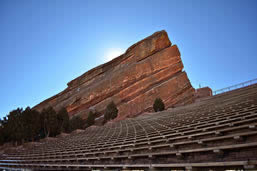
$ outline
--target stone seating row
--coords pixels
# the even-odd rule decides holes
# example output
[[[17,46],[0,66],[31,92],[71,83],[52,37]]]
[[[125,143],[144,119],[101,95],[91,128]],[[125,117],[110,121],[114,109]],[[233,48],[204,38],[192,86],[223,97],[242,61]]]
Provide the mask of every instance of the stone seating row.
[[[145,141],[137,143],[133,142],[129,144],[121,145],[117,146],[114,148],[110,147],[110,148],[99,148],[95,150],[86,150],[88,149],[81,150],[77,150],[77,153],[83,153],[84,155],[98,153],[99,153],[100,150],[104,154],[106,149],[109,150],[114,150],[112,151],[116,152],[115,150],[127,147],[127,148],[131,148],[132,147],[136,149],[134,151],[138,150],[136,148],[137,146],[137,148],[143,145],[147,146],[151,144],[155,144],[157,142],[167,143],[168,142],[173,142],[176,140],[180,140],[187,139],[191,140],[201,136],[211,135],[215,136],[224,134],[226,132],[236,130],[241,130],[245,128],[254,129],[256,128],[256,125],[250,125],[246,124],[244,125],[243,125],[235,127],[231,127],[219,130],[204,132],[193,134],[192,133],[192,131],[189,131],[191,134],[186,135],[184,134],[188,134],[186,132],[182,135],[178,136],[174,136],[176,133],[172,135],[172,134],[164,136],[165,137],[157,137],[151,141],[151,139],[149,139]],[[54,153],[46,153],[44,154],[38,155],[34,155],[30,154],[27,158],[35,158],[38,156],[39,158],[44,157],[50,156]],[[68,151],[66,152],[61,152],[55,153],[55,158],[56,157],[58,156],[62,157],[65,154],[70,154],[70,152]],[[73,153],[76,153],[76,151],[73,151]],[[256,122],[256,118],[254,118],[255,120]],[[108,152],[108,151],[106,152],[107,154]],[[201,141],[200,139],[199,142]]]
[[[91,145],[90,149],[92,147]],[[217,126],[217,123],[216,124]],[[157,136],[157,138],[158,138],[158,137]],[[149,138],[148,137],[148,139],[149,139]],[[108,144],[107,143],[107,145],[108,145]]]
[[[85,170],[100,169],[98,168],[105,169],[136,169],[140,168],[147,169],[155,169],[159,170],[169,168],[180,170],[180,169],[185,170],[193,170],[193,168],[200,168],[200,170],[203,170],[211,166],[218,168],[229,167],[240,169],[247,169],[252,167],[250,166],[256,165],[257,161],[255,160],[250,162],[246,160],[239,160],[241,161],[236,161],[209,162],[192,163],[188,163],[156,164],[133,164],[129,165],[123,164],[110,164],[106,165],[102,164],[93,165],[87,164],[53,164],[55,163],[49,164],[23,164],[23,167],[27,167],[32,168],[38,170],[49,170],[47,169],[53,170],[53,168],[56,170],[65,170],[63,169],[71,170],[75,170],[77,169],[82,170],[87,169]],[[18,168],[16,169],[15,167],[20,167],[20,165],[16,164],[12,164],[13,167],[12,170],[21,170]],[[1,169],[9,169],[8,165],[7,165],[0,163],[0,165],[2,165]],[[242,167],[237,167],[239,166],[244,166]]]
[[[214,156],[212,164],[216,161],[221,164],[221,160],[232,162],[243,160],[242,162],[248,162],[246,156],[252,160],[257,159],[255,152],[257,151],[257,92],[257,85],[252,87],[213,97],[183,110],[173,109],[146,117],[132,118],[122,121],[97,128],[89,129],[77,134],[72,134],[68,136],[44,143],[29,150],[21,150],[16,153],[7,153],[3,155],[0,154],[0,167],[27,168],[47,169],[56,168],[82,168],[86,169],[101,166],[100,168],[119,168],[117,164],[122,163],[129,166],[135,166],[139,163],[149,163],[156,166],[169,167],[175,166],[179,166],[179,164],[190,160],[189,165],[200,160],[204,163]]]

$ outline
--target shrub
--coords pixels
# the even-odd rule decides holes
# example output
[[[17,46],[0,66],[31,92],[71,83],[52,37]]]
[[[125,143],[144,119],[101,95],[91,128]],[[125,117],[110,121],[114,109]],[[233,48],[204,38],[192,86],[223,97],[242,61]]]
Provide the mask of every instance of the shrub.
[[[69,120],[69,116],[67,111],[66,108],[62,108],[58,111],[57,115],[58,125],[58,129],[59,133],[63,132],[68,133],[70,128],[68,127],[70,127],[69,122],[70,122]]]
[[[114,102],[113,101],[107,105],[104,116],[104,120],[107,121],[108,121],[117,117],[118,113],[118,110]]]
[[[95,117],[96,113],[95,113],[91,111],[90,111],[88,115],[88,117],[86,121],[86,123],[88,127],[92,125],[94,125],[95,121]]]
[[[70,132],[71,132],[77,129],[83,129],[84,127],[84,120],[78,116],[74,116],[70,121]]]
[[[153,107],[155,112],[162,111],[165,109],[165,106],[161,98],[156,98],[154,102]]]

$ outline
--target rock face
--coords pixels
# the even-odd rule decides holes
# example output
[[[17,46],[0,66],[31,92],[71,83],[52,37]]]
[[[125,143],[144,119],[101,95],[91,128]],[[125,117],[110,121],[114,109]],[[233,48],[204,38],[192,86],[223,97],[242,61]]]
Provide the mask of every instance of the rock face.
[[[183,64],[180,57],[180,53],[178,48],[176,45],[172,45],[165,31],[160,31],[142,40],[128,48],[124,54],[104,64],[92,69],[75,79],[69,82],[68,86],[65,90],[35,106],[34,109],[41,111],[44,108],[51,106],[58,110],[62,107],[65,107],[71,116],[78,115],[86,119],[89,110],[97,110],[98,112],[103,114],[103,112],[108,103],[112,101],[116,104],[119,110],[118,118],[121,119],[148,111],[152,111],[152,106],[155,98],[160,97],[164,102],[166,107],[170,107],[176,105],[182,105],[192,103],[194,99],[194,91],[188,78],[186,72],[183,71]]]
[[[204,88],[199,88],[195,90],[195,99],[199,99],[207,97],[212,96],[212,89],[209,87],[202,87]]]

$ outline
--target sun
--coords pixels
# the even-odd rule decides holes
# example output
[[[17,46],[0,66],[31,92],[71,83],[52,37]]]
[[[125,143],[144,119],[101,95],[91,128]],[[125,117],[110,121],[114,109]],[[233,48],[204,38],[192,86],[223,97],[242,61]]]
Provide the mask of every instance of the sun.
[[[122,53],[123,55],[123,50],[119,49],[112,49],[108,50],[106,54],[104,59],[105,61],[106,62],[111,60],[121,55]]]

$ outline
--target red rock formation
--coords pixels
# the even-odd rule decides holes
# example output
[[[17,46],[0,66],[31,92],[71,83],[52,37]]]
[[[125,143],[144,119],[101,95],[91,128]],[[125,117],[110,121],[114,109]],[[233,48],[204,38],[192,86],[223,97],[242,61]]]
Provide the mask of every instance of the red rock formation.
[[[211,96],[212,96],[212,89],[209,87],[202,87],[204,88],[199,88],[195,90],[195,99],[199,99],[197,100],[204,98]]]
[[[183,64],[180,57],[180,53],[176,45],[171,46],[171,43],[166,32],[164,31],[160,31],[131,46],[124,54],[116,58],[111,61],[92,69],[68,83],[68,87],[60,93],[42,102],[33,108],[40,110],[50,105],[58,110],[62,107],[66,107],[70,115],[79,115],[83,118],[86,118],[89,110],[94,109],[102,113],[109,102],[113,101],[116,103],[119,110],[119,118],[121,119],[133,115],[137,115],[146,111],[151,111],[154,100],[158,97],[162,98],[167,108],[174,105],[192,103],[194,98],[194,91],[186,74],[183,70]]]

